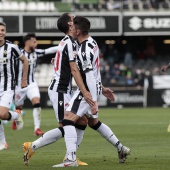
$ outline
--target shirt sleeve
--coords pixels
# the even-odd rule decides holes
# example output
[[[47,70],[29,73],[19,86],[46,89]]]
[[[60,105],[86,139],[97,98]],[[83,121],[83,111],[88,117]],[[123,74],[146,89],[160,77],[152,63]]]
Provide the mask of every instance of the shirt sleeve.
[[[12,52],[13,52],[16,58],[18,58],[22,57],[23,54],[20,49],[19,46],[14,44],[12,48]]]
[[[56,53],[58,49],[58,46],[53,46],[55,47],[52,47],[45,49],[45,55],[50,54]]]

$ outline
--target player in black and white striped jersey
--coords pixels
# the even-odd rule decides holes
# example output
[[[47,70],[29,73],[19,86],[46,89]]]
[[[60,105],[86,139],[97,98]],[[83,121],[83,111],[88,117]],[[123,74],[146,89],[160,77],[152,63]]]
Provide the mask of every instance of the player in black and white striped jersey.
[[[25,45],[24,49],[22,49],[23,54],[25,55],[28,60],[29,64],[27,77],[27,81],[28,85],[26,88],[22,89],[20,85],[22,74],[23,74],[22,69],[22,64],[19,60],[18,65],[18,75],[16,84],[17,84],[15,92],[15,100],[16,108],[22,110],[24,103],[24,99],[25,101],[26,97],[30,100],[33,106],[33,110],[34,128],[34,135],[38,136],[43,134],[44,133],[40,128],[41,114],[40,95],[39,88],[35,79],[35,71],[37,63],[37,59],[40,57],[42,57],[47,54],[56,53],[57,47],[57,46],[49,48],[44,50],[40,49],[36,49],[37,45],[37,41],[35,33],[27,33],[23,38],[24,43]],[[12,127],[13,131],[14,130],[16,129],[15,122],[13,122]]]
[[[75,126],[75,122],[81,117],[85,115],[88,117],[88,126],[100,133],[103,137],[117,149],[118,153],[119,163],[124,163],[127,157],[130,153],[130,149],[127,147],[122,145],[121,143],[109,127],[105,124],[99,121],[98,116],[98,108],[97,101],[98,97],[102,92],[102,94],[106,92],[107,88],[103,87],[101,81],[100,69],[99,50],[98,46],[96,42],[89,34],[90,26],[90,22],[87,18],[80,16],[76,16],[73,20],[72,32],[75,37],[77,36],[77,39],[80,45],[77,56],[77,63],[84,83],[86,87],[90,92],[94,101],[97,103],[91,108],[89,104],[85,100],[82,95],[81,90],[77,89],[70,101],[65,113],[63,121],[63,128],[65,133],[65,137],[64,135],[67,151],[67,159],[60,164],[55,165],[52,167],[62,167],[71,166],[73,167],[78,165],[76,158],[77,144],[77,134]],[[110,97],[114,98],[113,94],[110,92]]]
[[[21,85],[20,86],[24,89],[27,85],[27,79],[28,65],[28,61],[21,51],[18,46],[6,40],[5,41],[6,31],[6,25],[4,22],[0,22],[0,119],[3,120],[14,120],[17,126],[17,129],[21,130],[23,127],[23,122],[21,114],[21,112],[17,110],[15,111],[8,110],[11,106],[13,99],[15,86],[16,80],[16,69],[17,61],[21,60],[22,64],[23,62],[23,68],[22,66],[23,71],[22,80],[20,81]],[[5,149],[7,148],[4,131],[3,126],[0,122],[0,150]]]
[[[75,59],[76,52],[77,48],[77,45],[73,39],[71,32],[72,22],[73,24],[73,18],[74,16],[68,13],[64,13],[58,20],[57,23],[59,30],[65,33],[65,37],[59,43],[55,58],[53,62],[54,66],[54,71],[52,80],[50,85],[49,86],[48,91],[49,97],[53,105],[54,110],[56,115],[56,117],[59,123],[59,128],[56,128],[51,130],[47,132],[41,137],[32,143],[30,142],[26,142],[23,144],[24,154],[24,165],[28,165],[30,157],[32,156],[35,150],[42,147],[54,142],[58,140],[64,136],[64,132],[62,127],[62,123],[65,111],[72,96],[72,90],[71,88],[72,74],[77,84],[80,88],[87,101],[88,101],[90,105],[94,104],[94,102],[91,98],[90,94],[86,89],[84,85],[78,69],[77,66]],[[77,125],[76,124],[79,141],[80,143],[78,143],[77,146],[81,143],[83,137],[84,131],[88,122],[82,121],[86,124]],[[86,165],[88,164],[79,160],[78,161],[79,165]]]

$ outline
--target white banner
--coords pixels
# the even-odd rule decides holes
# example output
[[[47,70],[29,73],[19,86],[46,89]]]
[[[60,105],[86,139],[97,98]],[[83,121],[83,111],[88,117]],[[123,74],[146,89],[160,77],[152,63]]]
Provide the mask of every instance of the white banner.
[[[153,75],[153,88],[156,89],[165,89],[170,88],[170,75],[160,75],[162,76],[158,75],[160,76],[155,75],[154,77]]]

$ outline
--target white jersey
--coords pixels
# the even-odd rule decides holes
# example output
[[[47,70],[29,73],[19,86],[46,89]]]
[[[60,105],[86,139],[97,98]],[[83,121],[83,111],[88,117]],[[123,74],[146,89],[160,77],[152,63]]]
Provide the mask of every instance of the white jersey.
[[[89,38],[81,44],[79,50],[78,49],[77,63],[81,74],[86,88],[88,88],[87,86],[87,82],[85,74],[87,72],[90,70],[93,70],[93,74],[95,78],[97,90],[97,94],[100,95],[101,93],[102,88],[101,87],[102,84],[101,83],[100,65],[99,53],[99,49],[97,44],[95,40],[91,37],[89,35]]]
[[[5,41],[5,45],[4,43],[1,47],[0,45],[0,91],[13,90],[14,90],[15,87],[16,71],[17,62],[20,60],[18,60],[22,55],[22,53],[18,46],[8,41]]]
[[[66,92],[71,91],[72,78],[70,66],[69,62],[75,62],[75,56],[77,53],[77,44],[70,36],[66,35],[60,42],[57,48],[58,49],[54,60],[54,71],[52,80],[49,86],[49,89],[54,91],[57,92],[68,93]]]

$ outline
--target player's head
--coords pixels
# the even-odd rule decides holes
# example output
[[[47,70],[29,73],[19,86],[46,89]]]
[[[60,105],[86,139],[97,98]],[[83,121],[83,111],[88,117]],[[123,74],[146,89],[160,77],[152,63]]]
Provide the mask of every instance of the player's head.
[[[77,30],[77,34],[86,35],[90,34],[89,33],[90,27],[90,21],[86,18],[82,16],[76,16],[75,18],[74,16],[73,23],[74,24],[73,27],[74,28]]]
[[[6,24],[4,22],[0,22],[0,41],[4,41],[4,39],[6,35]]]
[[[70,29],[73,23],[73,20],[74,16],[72,14],[68,13],[64,13],[64,14],[60,16],[57,22],[58,29],[62,32],[66,34]]]
[[[37,41],[35,33],[28,33],[23,37],[23,41],[26,47],[27,45],[28,49],[29,47],[31,51],[34,51],[37,46]]]

